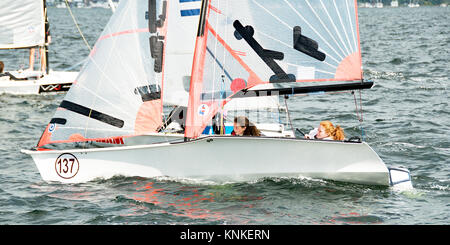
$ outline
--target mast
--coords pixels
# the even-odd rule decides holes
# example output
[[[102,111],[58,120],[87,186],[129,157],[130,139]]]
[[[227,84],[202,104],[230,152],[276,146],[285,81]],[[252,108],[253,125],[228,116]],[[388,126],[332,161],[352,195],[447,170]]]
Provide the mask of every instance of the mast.
[[[199,23],[197,35],[197,37],[203,36],[204,34],[206,20],[207,16],[206,17],[208,5],[208,0],[202,0],[201,8],[200,12]]]
[[[46,0],[43,0],[44,10],[44,38],[45,42],[43,47],[44,53],[44,57],[40,57],[45,59],[42,61],[41,62],[41,70],[43,67],[45,62],[45,70],[46,74],[49,74],[49,64],[48,45],[49,45],[48,41],[49,27],[50,29],[49,24],[47,16],[47,13]]]
[[[111,9],[114,14],[115,11],[115,6],[112,0],[108,0],[108,4],[109,4]]]

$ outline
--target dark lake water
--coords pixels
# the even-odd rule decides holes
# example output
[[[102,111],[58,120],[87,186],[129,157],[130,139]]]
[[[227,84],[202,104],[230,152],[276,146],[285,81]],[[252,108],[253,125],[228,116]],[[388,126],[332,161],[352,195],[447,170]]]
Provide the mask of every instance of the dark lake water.
[[[32,225],[55,224],[226,224],[245,225],[271,224],[275,225],[358,224],[403,225],[429,224],[450,225],[450,112],[449,108],[450,42],[450,8],[434,7],[406,8],[359,9],[359,16],[364,76],[377,84],[374,88],[362,92],[363,124],[359,123],[355,114],[354,97],[350,94],[339,94],[327,96],[298,96],[289,100],[294,126],[307,130],[326,118],[339,123],[349,134],[357,134],[363,126],[364,138],[389,166],[404,166],[411,171],[414,189],[409,191],[304,178],[268,178],[249,183],[245,182],[217,184],[167,178],[150,179],[117,177],[80,184],[47,183],[42,180],[31,158],[21,153],[20,148],[33,148],[64,95],[46,96],[0,95],[0,106],[0,224],[28,224]],[[76,65],[88,56],[89,50],[80,37],[67,9],[49,8],[52,38],[50,63],[53,70],[80,69]],[[111,14],[109,9],[72,9],[88,42],[92,47]],[[27,52],[0,51],[0,58],[11,67],[27,64]]]

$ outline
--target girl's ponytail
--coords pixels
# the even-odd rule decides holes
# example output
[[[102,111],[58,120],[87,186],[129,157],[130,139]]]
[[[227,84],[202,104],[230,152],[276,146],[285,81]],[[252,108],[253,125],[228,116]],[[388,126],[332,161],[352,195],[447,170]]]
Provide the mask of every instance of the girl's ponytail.
[[[334,140],[343,140],[345,139],[345,135],[343,129],[338,125],[337,125],[334,130],[334,131],[332,135]]]

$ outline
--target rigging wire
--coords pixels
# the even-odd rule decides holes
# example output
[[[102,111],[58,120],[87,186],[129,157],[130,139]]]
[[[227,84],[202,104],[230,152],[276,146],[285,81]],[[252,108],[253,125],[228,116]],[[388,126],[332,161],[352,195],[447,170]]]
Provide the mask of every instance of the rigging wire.
[[[355,109],[357,118],[360,123],[361,136],[361,140],[364,141],[364,136],[363,121],[363,117],[362,100],[361,90],[359,90],[359,107],[358,109],[358,104],[356,96],[354,91],[352,91],[352,94],[354,98],[355,105]]]
[[[284,98],[285,105],[288,119],[289,123],[291,127],[292,132],[295,134],[295,133],[291,119],[287,103],[287,99],[290,97],[287,95],[285,95]]]
[[[225,98],[225,93],[224,89],[225,79],[224,81],[225,75],[222,74],[221,76],[222,80],[220,93],[221,95],[220,101],[221,101],[220,118],[220,125],[219,127],[220,131],[220,135],[224,135],[225,134],[224,129],[224,116],[223,118],[224,111],[223,113],[224,108],[222,100],[226,99]]]
[[[70,6],[68,2],[68,0],[65,0],[65,3],[70,14],[73,20],[76,27],[77,27],[78,31],[80,34],[85,44],[88,48],[91,52],[92,50],[89,44],[83,34],[79,26],[77,21],[76,20],[76,19],[71,10]]]

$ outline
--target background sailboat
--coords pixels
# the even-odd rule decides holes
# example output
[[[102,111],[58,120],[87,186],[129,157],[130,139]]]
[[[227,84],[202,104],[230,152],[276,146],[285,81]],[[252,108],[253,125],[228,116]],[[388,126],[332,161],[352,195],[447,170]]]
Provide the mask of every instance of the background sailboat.
[[[171,12],[177,4],[196,1],[122,1],[98,41],[86,64],[45,130],[36,149],[22,151],[32,156],[44,181],[81,182],[99,178],[108,178],[116,174],[150,177],[165,175],[179,177],[250,179],[271,176],[306,176],[358,183],[389,186],[392,182],[390,171],[374,151],[364,142],[307,140],[290,137],[236,137],[217,135],[207,137],[203,134],[213,117],[224,111],[226,105],[236,99],[265,98],[275,95],[371,88],[372,83],[362,82],[361,58],[355,1],[288,1],[274,6],[272,1],[202,1],[201,8],[181,9]],[[167,74],[174,64],[169,66],[169,55],[178,55],[168,46],[172,42],[170,26],[172,14],[200,18],[193,57],[187,109],[185,140],[167,139],[162,142],[146,142],[127,146],[127,141],[138,136],[156,136],[162,139],[170,136],[161,132],[163,104],[171,90],[164,89],[174,71]],[[77,142],[79,147],[56,150],[51,146]],[[89,148],[92,142],[109,143],[109,147]],[[172,77],[176,87],[180,87],[180,77],[186,76],[182,73]],[[409,180],[409,172],[401,171],[404,182]],[[308,82],[319,83],[313,86],[298,86]]]
[[[5,0],[0,2],[0,49],[25,49],[36,48],[35,53],[41,53],[40,58],[40,67],[37,71],[19,70],[12,70],[7,62],[5,65],[5,73],[0,82],[0,93],[25,94],[36,94],[67,91],[74,80],[78,72],[55,71],[51,69],[49,60],[52,58],[48,56],[49,41],[48,34],[47,9],[45,5],[45,1],[27,0],[14,1],[10,0]]]
[[[420,7],[420,4],[418,3],[414,0],[410,0],[409,5],[408,3],[408,7],[415,8],[416,7]]]

